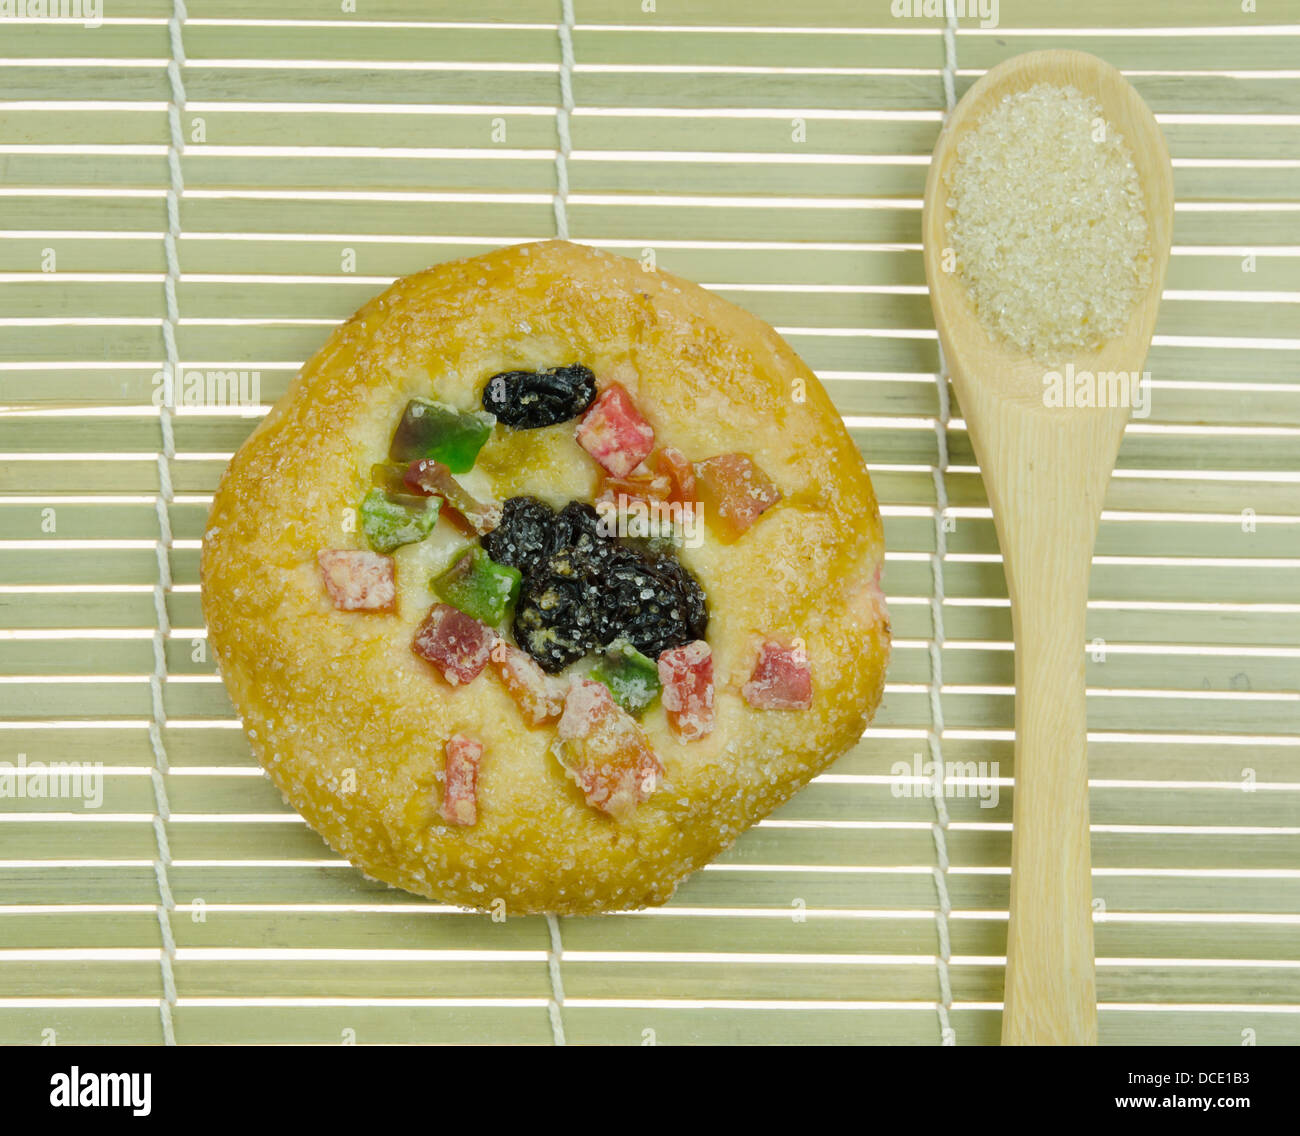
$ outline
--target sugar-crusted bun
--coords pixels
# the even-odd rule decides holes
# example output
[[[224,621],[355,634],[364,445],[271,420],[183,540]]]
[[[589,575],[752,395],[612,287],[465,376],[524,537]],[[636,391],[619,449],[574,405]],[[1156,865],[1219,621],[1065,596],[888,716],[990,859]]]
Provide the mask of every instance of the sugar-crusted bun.
[[[878,583],[883,551],[880,517],[865,465],[817,379],[770,326],[695,285],[587,247],[552,241],[503,249],[401,279],[336,331],[230,463],[217,492],[203,546],[202,589],[211,645],[254,752],[290,804],[339,852],[371,877],[459,906],[577,914],[662,903],[686,875],[705,864],[855,742],[879,702],[889,648],[889,625]],[[624,513],[659,502],[678,505],[677,544],[551,534],[565,505],[623,496]],[[423,414],[447,418],[431,435]],[[523,548],[537,531],[553,544]]]

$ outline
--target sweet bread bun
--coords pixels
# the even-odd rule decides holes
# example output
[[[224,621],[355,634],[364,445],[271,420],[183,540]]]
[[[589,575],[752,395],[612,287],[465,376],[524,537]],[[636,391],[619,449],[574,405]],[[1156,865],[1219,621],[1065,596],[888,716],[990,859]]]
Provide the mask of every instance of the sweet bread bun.
[[[552,240],[451,262],[400,280],[337,329],[235,456],[217,490],[202,550],[202,590],[211,646],[254,753],[287,801],[339,852],[370,876],[453,905],[578,914],[655,904],[856,742],[879,702],[889,648],[889,625],[878,583],[883,551],[880,517],[865,465],[818,380],[771,327],[694,284],[588,247]],[[651,485],[668,448],[697,476],[704,524],[655,561],[687,597],[621,610],[644,650],[656,653],[662,692],[638,718],[587,673],[602,650],[566,667],[543,652],[556,641],[546,585],[495,564],[484,548],[508,563],[500,502],[528,496],[555,510],[631,483]],[[482,515],[393,467],[442,514],[415,520],[428,534],[395,546],[357,514],[394,442],[412,407],[434,406],[487,436],[476,454],[413,464],[454,480],[484,506]],[[429,584],[465,572],[474,557],[516,587],[536,624],[507,614],[484,641],[469,645],[465,672],[438,653],[492,620]],[[515,429],[504,418],[531,413],[506,379],[484,397],[492,378],[558,369],[584,407],[567,420]],[[599,568],[587,592],[614,585],[616,568]],[[651,552],[626,552],[616,564],[651,565]],[[581,389],[580,372],[594,377],[598,400]],[[637,429],[656,450],[642,461]],[[749,497],[726,497],[738,476]],[[700,590],[707,612],[687,608]]]

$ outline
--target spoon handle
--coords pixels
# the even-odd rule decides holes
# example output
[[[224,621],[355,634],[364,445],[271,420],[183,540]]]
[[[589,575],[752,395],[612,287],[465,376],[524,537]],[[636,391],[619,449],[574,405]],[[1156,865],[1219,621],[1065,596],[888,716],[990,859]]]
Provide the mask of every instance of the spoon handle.
[[[1069,412],[1003,404],[980,405],[981,414],[968,419],[994,514],[1011,603],[1015,646],[1016,728],[1010,904],[1002,1036],[1003,1044],[1096,1044],[1097,1032],[1092,922],[1084,648],[1090,567],[1105,487],[1123,429],[1122,419],[1105,413],[1074,419]]]
[[[1043,552],[1030,579],[1022,579],[1012,612],[1015,642],[1016,728],[1010,906],[1002,1035],[1003,1044],[1096,1044],[1097,1032],[1092,921],[1084,657],[1087,563],[1077,564],[1074,549],[1056,543],[1045,532],[1039,544]]]

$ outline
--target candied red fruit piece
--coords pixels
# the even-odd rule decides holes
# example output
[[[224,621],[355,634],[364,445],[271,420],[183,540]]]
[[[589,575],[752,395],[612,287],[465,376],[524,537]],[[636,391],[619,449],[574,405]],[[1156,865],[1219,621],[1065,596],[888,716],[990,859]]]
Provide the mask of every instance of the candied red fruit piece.
[[[654,430],[636,408],[626,390],[615,381],[605,388],[581,420],[575,435],[578,442],[608,473],[618,477],[627,477],[650,453],[654,445]]]
[[[623,477],[607,474],[603,481],[601,499],[617,501],[620,495],[634,501],[642,501],[648,504],[663,503],[692,506],[698,501],[694,468],[682,452],[674,447],[663,447],[653,451],[645,461]]]
[[[389,556],[358,550],[332,549],[318,553],[318,561],[329,597],[337,609],[347,611],[393,611],[396,604],[396,593],[394,560]]]
[[[530,655],[499,638],[491,650],[491,661],[498,676],[528,725],[536,726],[558,719],[563,711],[566,683],[545,673]]]
[[[758,709],[809,710],[812,702],[812,685],[811,666],[806,648],[786,645],[769,640],[763,643],[750,679],[742,688],[742,694],[748,704]]]
[[[479,764],[483,753],[483,744],[461,734],[455,734],[446,744],[445,780],[443,798],[439,813],[448,824],[458,826],[473,826],[477,820],[477,781]]]
[[[482,535],[492,531],[501,523],[502,507],[498,502],[480,502],[456,481],[447,465],[433,459],[416,459],[409,464],[404,475],[405,484],[417,493],[436,496],[445,502],[449,509],[462,516],[475,533]]]
[[[728,453],[706,459],[695,466],[699,498],[706,510],[705,519],[724,542],[730,543],[745,533],[765,511],[782,499],[780,491],[748,454]]]
[[[416,632],[413,643],[414,652],[437,668],[447,682],[454,686],[470,682],[478,676],[487,664],[496,633],[478,621],[446,604],[439,603],[434,605]]]
[[[624,497],[631,501],[641,501],[649,504],[657,502],[666,502],[672,487],[670,479],[664,475],[653,473],[643,464],[625,477],[619,477],[608,475],[603,479],[602,489],[598,499],[617,502],[620,497]]]
[[[685,741],[698,740],[712,731],[714,723],[714,694],[713,661],[711,649],[703,639],[666,650],[659,655],[657,666],[663,690],[662,699],[670,726],[679,739]]]
[[[679,449],[669,446],[665,446],[651,454],[647,464],[654,473],[669,480],[668,501],[684,505],[695,505],[698,501],[695,472],[691,463]]]
[[[576,679],[570,687],[558,728],[561,761],[590,806],[622,820],[654,793],[664,772],[645,735],[634,719],[617,705],[609,689],[601,683],[587,679]]]

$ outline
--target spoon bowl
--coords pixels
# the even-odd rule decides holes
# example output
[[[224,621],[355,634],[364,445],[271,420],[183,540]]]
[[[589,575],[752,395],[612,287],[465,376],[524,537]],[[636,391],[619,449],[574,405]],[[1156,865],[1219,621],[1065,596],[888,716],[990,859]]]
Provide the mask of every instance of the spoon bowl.
[[[924,264],[940,342],[992,507],[1010,598],[1015,651],[1016,727],[1010,910],[1002,1035],[1003,1044],[1093,1044],[1097,1036],[1092,918],[1084,656],[1089,573],[1102,504],[1155,326],[1174,224],[1172,174],[1165,142],[1150,110],[1118,70],[1084,52],[1049,50],[1020,55],[992,69],[969,90],[943,126],[928,175],[923,215]],[[1041,83],[1072,88],[1097,100],[1108,123],[1123,137],[1135,164],[1144,198],[1151,259],[1151,280],[1120,334],[1093,350],[1072,351],[1049,367],[984,329],[964,282],[952,268],[947,229],[951,216],[947,183],[960,138],[1004,97]],[[1086,371],[1097,379],[1093,391],[1102,391],[1101,376],[1128,375],[1127,396],[1106,406],[1050,405],[1043,392],[1051,374],[1063,384]]]
[[[972,86],[949,117],[940,133],[928,174],[923,214],[923,241],[926,272],[936,323],[950,366],[959,351],[963,368],[950,367],[959,399],[963,392],[958,384],[971,374],[983,385],[1032,409],[1042,409],[1044,364],[984,330],[969,293],[956,272],[944,270],[942,261],[948,246],[947,227],[953,216],[948,204],[947,180],[957,157],[958,142],[1004,97],[1043,83],[1059,87],[1069,86],[1098,101],[1106,121],[1120,133],[1129,149],[1146,199],[1152,273],[1150,285],[1132,313],[1124,332],[1093,351],[1079,351],[1068,358],[1077,368],[1092,372],[1141,370],[1155,326],[1171,242],[1174,200],[1171,167],[1165,141],[1151,110],[1118,70],[1091,54],[1067,50],[1044,50],[1019,55],[993,68]]]

